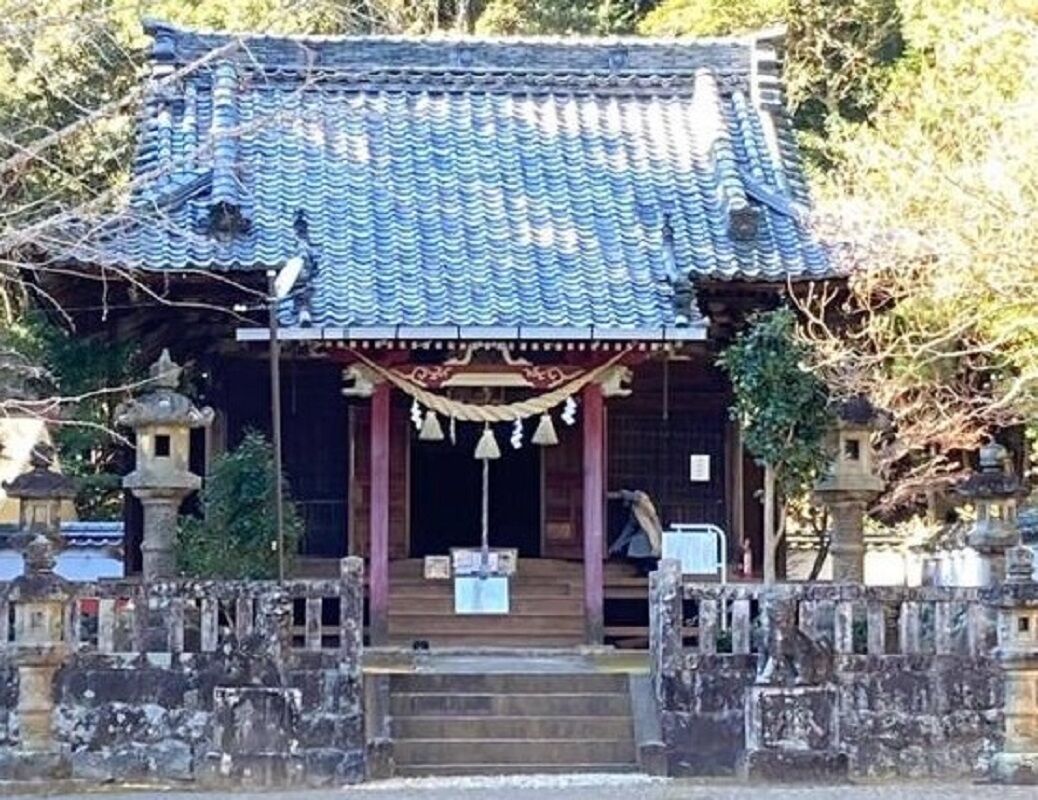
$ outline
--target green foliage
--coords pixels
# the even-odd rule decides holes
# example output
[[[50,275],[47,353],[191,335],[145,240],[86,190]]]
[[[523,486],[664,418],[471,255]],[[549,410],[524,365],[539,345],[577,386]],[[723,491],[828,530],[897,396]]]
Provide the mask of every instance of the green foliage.
[[[645,4],[635,0],[616,1],[608,0],[490,0],[476,21],[475,29],[478,34],[520,34],[524,35],[545,34],[619,34],[632,32]]]
[[[787,0],[745,0],[741,2],[731,2],[727,0],[665,0],[639,22],[639,31],[647,35],[666,36],[718,36],[749,32],[782,22],[787,14]]]
[[[646,34],[712,36],[744,33],[785,22],[785,79],[789,105],[799,129],[814,134],[806,142],[819,156],[820,138],[831,119],[864,120],[880,99],[891,65],[902,53],[901,18],[896,0],[751,0],[735,3],[724,0],[666,0],[640,22],[639,31]]]
[[[272,447],[261,433],[249,430],[237,448],[216,459],[201,494],[202,517],[181,517],[177,548],[178,568],[187,576],[200,578],[259,579],[276,578],[278,573],[277,537],[275,507],[275,470]],[[302,521],[289,496],[287,481],[283,481],[284,503],[284,534],[286,559],[290,564],[302,532]]]
[[[115,407],[127,392],[127,388],[145,375],[136,358],[135,342],[110,342],[98,337],[79,337],[52,323],[39,314],[31,314],[4,329],[0,344],[25,362],[37,366],[25,384],[25,394],[41,399],[51,397],[64,400],[38,410],[52,421],[52,436],[64,472],[80,479],[80,492],[76,500],[77,514],[86,519],[117,519],[121,517],[122,495],[118,466],[119,442],[112,437]]]
[[[811,349],[796,338],[796,318],[787,307],[753,316],[749,325],[721,355],[719,362],[728,375],[733,388],[734,398],[731,414],[741,425],[746,449],[757,459],[775,469],[777,490],[785,498],[792,498],[809,489],[819,471],[824,468],[829,459],[823,439],[833,422],[826,385],[806,367]]]
[[[1038,64],[1038,7],[1033,3],[980,0],[900,0],[907,53],[892,72],[887,89],[868,125],[833,125],[830,144],[838,167],[816,184],[816,194],[831,216],[841,221],[841,236],[861,244],[868,260],[852,283],[854,304],[868,310],[843,344],[826,353],[830,382],[866,390],[895,416],[902,469],[918,472],[917,492],[927,486],[926,464],[944,455],[954,464],[958,450],[974,448],[997,428],[1038,420],[1038,273],[1033,254],[1038,246]]]

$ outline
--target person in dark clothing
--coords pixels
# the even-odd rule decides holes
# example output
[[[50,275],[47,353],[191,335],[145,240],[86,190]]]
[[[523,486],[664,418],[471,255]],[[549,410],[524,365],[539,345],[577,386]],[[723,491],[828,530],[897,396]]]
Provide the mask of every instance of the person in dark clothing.
[[[649,496],[643,491],[620,490],[609,494],[610,499],[621,499],[629,510],[628,518],[620,535],[610,547],[608,553],[610,557],[622,557],[638,566],[640,572],[647,574],[655,569],[661,553],[662,529],[657,512]]]

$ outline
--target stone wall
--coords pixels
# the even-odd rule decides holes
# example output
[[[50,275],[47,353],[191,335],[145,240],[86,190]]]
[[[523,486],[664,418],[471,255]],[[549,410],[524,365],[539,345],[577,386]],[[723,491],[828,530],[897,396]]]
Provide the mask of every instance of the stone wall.
[[[932,777],[944,779],[983,776],[1003,741],[1003,671],[993,651],[992,610],[975,591],[882,589],[847,586],[724,587],[686,585],[666,562],[651,580],[653,674],[670,775],[738,774],[750,777]]]
[[[56,739],[69,750],[73,776],[101,781],[136,780],[267,783],[338,784],[360,780],[364,773],[364,734],[359,677],[334,657],[309,653],[278,679],[276,666],[257,654],[249,659],[245,648],[158,666],[107,656],[78,656],[62,669],[57,680]]]
[[[76,588],[66,614],[69,650],[53,681],[54,750],[63,757],[63,774],[92,781],[188,782],[203,785],[336,785],[362,780],[366,769],[361,660],[363,577],[359,559],[345,559],[340,580],[293,581],[285,586],[260,582],[166,582],[144,585],[117,581]],[[25,753],[19,751],[17,715],[19,649],[16,643],[0,649],[0,775],[27,778]]]

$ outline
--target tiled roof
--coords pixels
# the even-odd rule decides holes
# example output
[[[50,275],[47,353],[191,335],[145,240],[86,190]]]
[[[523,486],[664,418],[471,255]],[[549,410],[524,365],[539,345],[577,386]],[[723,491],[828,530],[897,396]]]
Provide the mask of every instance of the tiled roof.
[[[830,270],[824,252],[803,227],[808,198],[791,132],[782,110],[774,51],[753,41],[550,40],[270,37],[191,32],[153,22],[153,84],[144,110],[130,207],[74,252],[80,260],[162,270],[239,270],[276,266],[305,250],[309,254],[302,306],[316,325],[594,326],[639,331],[696,322],[697,311],[680,318],[681,283],[689,278],[781,280],[824,276]]]

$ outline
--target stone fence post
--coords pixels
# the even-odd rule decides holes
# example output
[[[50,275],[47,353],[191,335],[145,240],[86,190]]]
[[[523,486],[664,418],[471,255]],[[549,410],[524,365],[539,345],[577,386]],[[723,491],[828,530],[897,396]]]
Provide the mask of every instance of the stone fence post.
[[[992,777],[1000,783],[1038,785],[1038,583],[1033,580],[1034,555],[1028,547],[1018,546],[1008,551],[1006,562],[1007,581],[999,588],[997,596],[998,630],[998,647],[996,652],[1004,674],[1004,713],[1005,737],[1002,751],[995,756],[992,763]]]
[[[673,559],[664,559],[659,562],[657,570],[650,574],[649,587],[650,643],[650,667],[656,699],[662,704],[664,700],[664,678],[681,670],[682,642],[683,590],[680,562]]]
[[[363,559],[356,557],[347,557],[340,560],[340,651],[342,668],[350,672],[351,676],[360,679],[363,641],[364,570]]]

